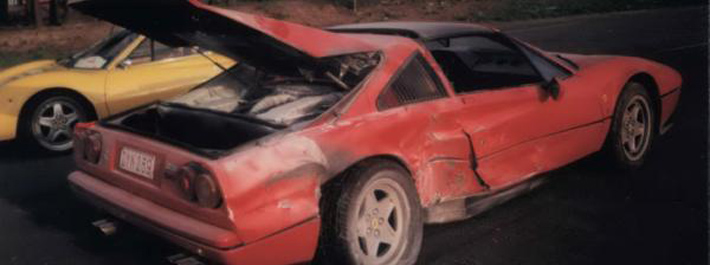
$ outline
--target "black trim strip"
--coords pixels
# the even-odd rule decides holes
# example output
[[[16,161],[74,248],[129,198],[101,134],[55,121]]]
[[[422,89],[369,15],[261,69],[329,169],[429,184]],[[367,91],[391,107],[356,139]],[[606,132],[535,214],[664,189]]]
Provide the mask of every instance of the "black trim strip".
[[[662,98],[663,98],[670,95],[671,94],[675,93],[681,90],[681,87],[677,87],[679,88],[676,88],[660,96]]]
[[[550,175],[552,171],[539,174],[506,187],[497,190],[493,190],[483,194],[471,196],[465,199],[464,203],[465,205],[466,216],[469,218],[475,216],[518,197],[531,191],[545,183]]]

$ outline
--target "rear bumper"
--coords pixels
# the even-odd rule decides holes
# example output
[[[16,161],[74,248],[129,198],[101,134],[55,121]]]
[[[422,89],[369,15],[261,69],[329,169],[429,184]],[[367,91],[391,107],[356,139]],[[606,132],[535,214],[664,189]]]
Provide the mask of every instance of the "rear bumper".
[[[243,244],[234,232],[208,224],[181,214],[134,195],[82,172],[77,171],[70,174],[69,179],[70,185],[75,192],[96,206],[119,218],[155,233],[184,248],[205,258],[229,265],[250,264],[290,264],[306,262],[312,258],[317,246],[317,236],[312,236],[319,234],[320,221],[317,217],[250,244]]]

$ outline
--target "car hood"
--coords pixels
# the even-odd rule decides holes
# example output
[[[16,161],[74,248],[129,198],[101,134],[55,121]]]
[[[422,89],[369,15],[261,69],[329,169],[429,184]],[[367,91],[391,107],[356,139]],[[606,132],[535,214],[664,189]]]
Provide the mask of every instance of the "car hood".
[[[197,46],[220,53],[238,61],[245,61],[256,66],[266,67],[271,70],[293,70],[294,66],[301,67],[316,64],[320,58],[375,50],[372,46],[348,36],[319,29],[264,17],[206,5],[197,0],[84,0],[75,2],[71,6],[81,12],[113,23],[142,34],[171,46]]]
[[[64,67],[57,64],[56,61],[50,60],[43,60],[41,61],[36,61],[19,65],[0,71],[0,87],[12,82],[25,78],[42,74],[49,72],[59,71],[66,69]]]

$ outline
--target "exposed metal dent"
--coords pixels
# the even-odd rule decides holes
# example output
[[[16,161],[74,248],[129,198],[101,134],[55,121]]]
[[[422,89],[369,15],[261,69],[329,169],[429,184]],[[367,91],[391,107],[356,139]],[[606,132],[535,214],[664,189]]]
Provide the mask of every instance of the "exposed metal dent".
[[[436,157],[432,157],[429,161],[427,161],[428,163],[441,162],[449,161],[462,162],[468,162],[466,161],[468,160],[456,157],[437,156]]]
[[[467,219],[468,217],[466,210],[465,199],[455,199],[457,200],[446,201],[448,202],[439,203],[431,207],[425,209],[425,222],[429,224],[439,224],[454,221]]]
[[[294,169],[290,171],[276,174],[269,178],[267,185],[286,179],[305,177],[311,177],[324,178],[326,174],[326,169],[324,165],[316,163],[308,163]]]
[[[478,184],[482,186],[485,190],[490,190],[490,186],[482,179],[480,175],[477,171],[478,166],[478,162],[474,148],[473,140],[470,134],[468,133],[464,130],[465,131],[462,131],[468,141],[469,146],[470,150],[469,159],[470,165],[475,177],[478,182]]]

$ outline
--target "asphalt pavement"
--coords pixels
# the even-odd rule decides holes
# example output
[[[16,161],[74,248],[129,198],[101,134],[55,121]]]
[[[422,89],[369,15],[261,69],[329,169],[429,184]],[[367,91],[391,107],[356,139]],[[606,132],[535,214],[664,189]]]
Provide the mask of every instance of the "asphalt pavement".
[[[708,140],[708,13],[706,7],[685,8],[582,16],[569,18],[499,24],[506,32],[550,51],[590,54],[613,54],[645,57],[670,65],[683,73],[685,84],[676,124],[668,134],[659,139],[645,167],[635,175],[623,174],[610,169],[601,157],[594,156],[546,175],[547,184],[528,194],[471,219],[451,224],[426,227],[420,264],[508,265],[513,264],[667,264],[671,265],[708,264],[707,212],[708,170],[707,144]],[[90,223],[107,216],[74,197],[67,187],[66,177],[74,166],[71,156],[42,154],[13,143],[0,144],[0,264],[59,264],[84,265],[92,264],[141,265],[168,264],[165,258],[184,251],[159,238],[127,225],[119,227],[116,235],[109,237],[102,236]]]

